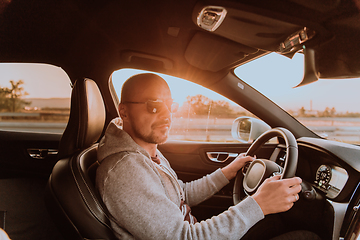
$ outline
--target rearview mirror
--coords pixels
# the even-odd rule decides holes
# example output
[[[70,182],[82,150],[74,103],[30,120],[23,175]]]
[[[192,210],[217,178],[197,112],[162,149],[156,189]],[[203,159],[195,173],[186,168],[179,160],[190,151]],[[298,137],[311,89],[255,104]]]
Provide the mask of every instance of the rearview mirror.
[[[235,119],[232,125],[231,133],[233,138],[239,141],[244,142],[252,142],[256,139],[263,133],[272,128],[269,125],[262,121],[258,119],[250,117],[242,116],[244,117],[239,117]]]

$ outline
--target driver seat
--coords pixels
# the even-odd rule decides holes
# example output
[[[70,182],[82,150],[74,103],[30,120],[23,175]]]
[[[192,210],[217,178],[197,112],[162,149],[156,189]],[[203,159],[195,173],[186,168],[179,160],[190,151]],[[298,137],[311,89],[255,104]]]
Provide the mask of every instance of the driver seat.
[[[58,157],[59,155],[59,160],[54,167],[51,175],[49,179],[45,195],[45,202],[49,212],[57,226],[66,239],[82,240],[87,239],[117,239],[114,234],[110,226],[109,214],[98,193],[95,187],[95,182],[96,170],[98,166],[97,157],[98,141],[102,134],[105,123],[105,106],[100,92],[95,82],[90,79],[84,79],[75,83],[72,91],[71,102],[71,109],[68,124],[60,141]]]

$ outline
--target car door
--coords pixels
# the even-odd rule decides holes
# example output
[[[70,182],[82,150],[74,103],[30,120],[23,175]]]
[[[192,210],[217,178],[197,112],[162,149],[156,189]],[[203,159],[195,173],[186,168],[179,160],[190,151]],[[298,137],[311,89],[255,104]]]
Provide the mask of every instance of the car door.
[[[5,229],[9,235],[11,239],[61,239],[60,236],[47,213],[43,198],[46,185],[53,166],[57,160],[57,148],[61,135],[53,133],[33,133],[9,131],[0,131],[0,193],[0,219],[1,228]]]
[[[69,114],[71,88],[69,79],[65,73],[57,67],[41,64],[12,64],[0,63],[0,88],[1,92],[0,99],[0,201],[0,227],[6,231],[11,239],[62,239],[47,212],[44,201],[44,191],[53,167],[57,160],[57,152],[60,139],[66,126]]]

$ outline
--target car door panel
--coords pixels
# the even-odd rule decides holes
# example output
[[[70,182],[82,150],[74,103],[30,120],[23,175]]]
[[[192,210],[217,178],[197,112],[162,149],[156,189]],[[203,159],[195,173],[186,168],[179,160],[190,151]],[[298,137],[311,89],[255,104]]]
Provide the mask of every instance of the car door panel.
[[[5,229],[11,239],[63,239],[55,227],[47,212],[44,202],[44,191],[50,174],[53,167],[57,160],[56,152],[62,134],[37,133],[0,131],[0,206],[1,228]]]
[[[212,143],[190,142],[179,141],[179,142],[172,141],[159,146],[159,149],[168,160],[180,179],[185,182],[186,182],[198,179],[205,175],[225,166],[231,162],[235,157],[231,157],[223,162],[219,162],[211,160],[208,153],[221,153],[220,160],[226,157],[227,154],[239,154],[247,151],[250,144],[238,143]],[[234,182],[234,178],[231,182],[209,199],[198,205],[199,206],[192,207],[193,214],[200,220],[209,218],[222,212],[229,208],[233,204],[232,195]],[[256,153],[258,158],[267,158],[269,159],[277,144],[267,144]]]
[[[4,131],[0,131],[0,152],[1,156],[0,161],[0,174],[1,178],[17,177],[38,176],[48,177],[57,159],[56,155],[58,146],[62,134],[42,133],[18,132]]]

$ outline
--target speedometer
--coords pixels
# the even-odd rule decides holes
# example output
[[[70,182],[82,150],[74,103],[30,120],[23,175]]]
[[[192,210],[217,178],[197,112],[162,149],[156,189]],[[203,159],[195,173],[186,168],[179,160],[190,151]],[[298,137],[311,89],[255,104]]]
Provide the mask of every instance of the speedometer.
[[[327,190],[330,186],[329,183],[331,179],[332,173],[332,172],[330,167],[326,165],[321,165],[318,169],[316,173],[316,180],[315,182],[319,187]]]

